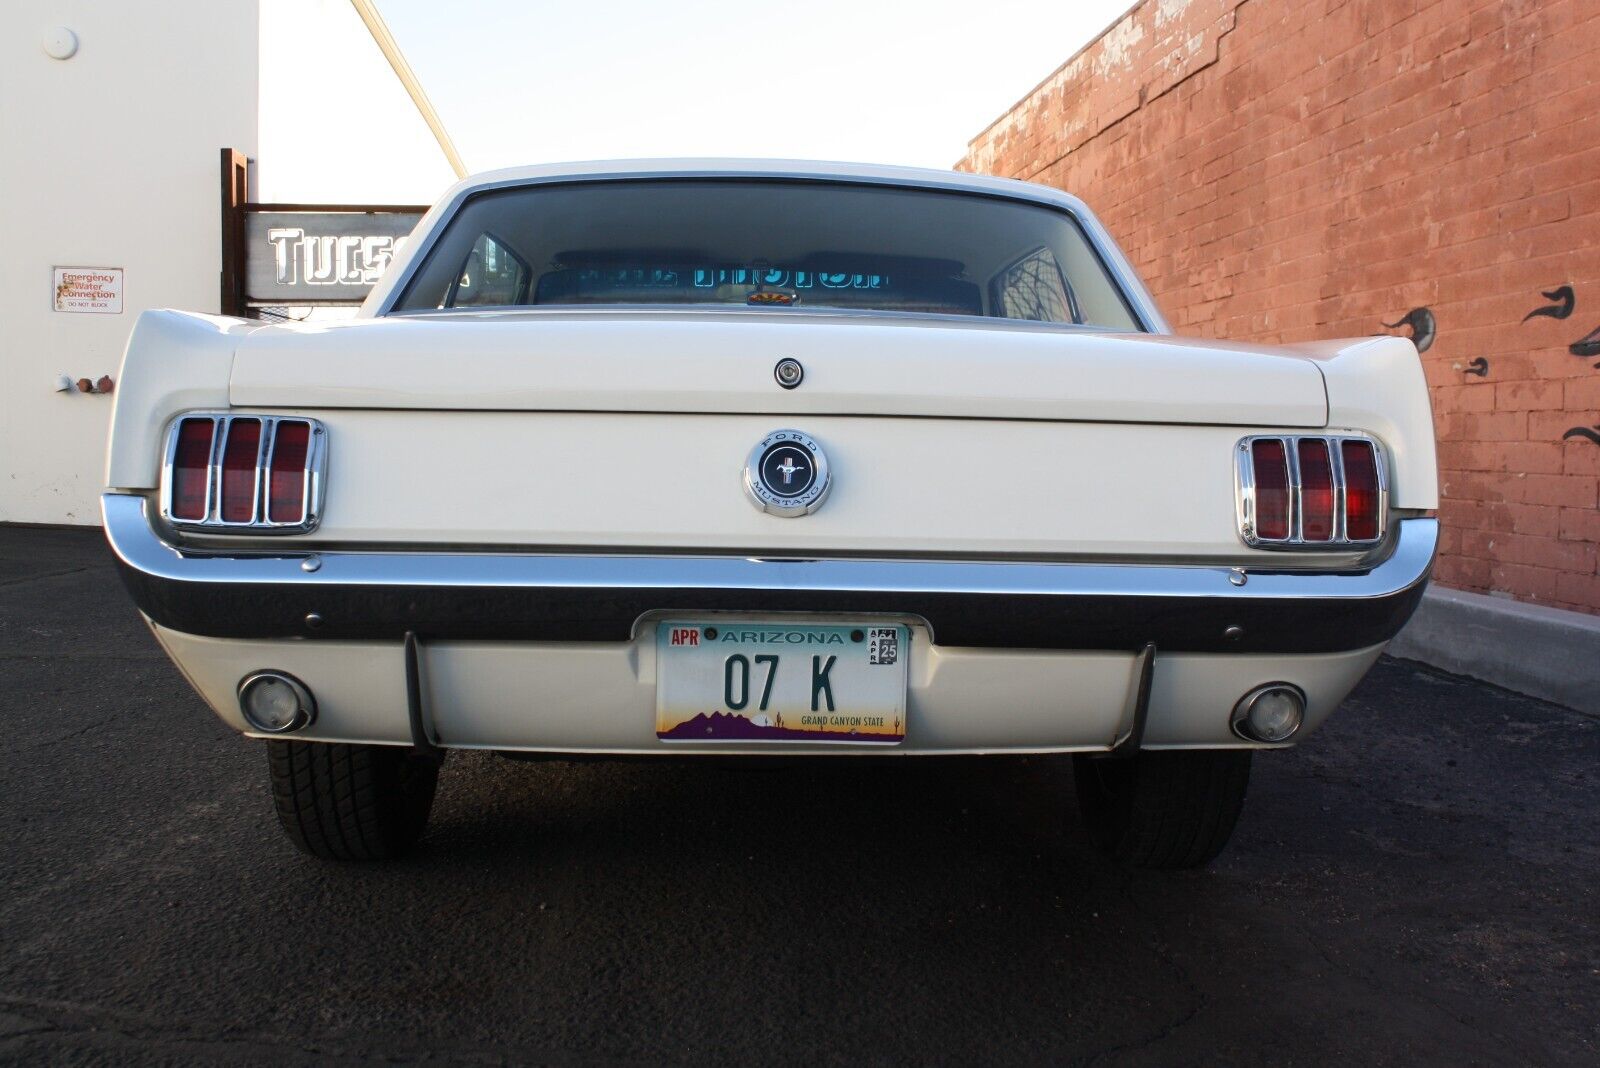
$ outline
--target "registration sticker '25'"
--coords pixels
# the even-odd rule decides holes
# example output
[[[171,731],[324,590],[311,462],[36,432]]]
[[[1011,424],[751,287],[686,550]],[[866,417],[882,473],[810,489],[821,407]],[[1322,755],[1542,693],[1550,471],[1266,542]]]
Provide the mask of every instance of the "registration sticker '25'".
[[[898,632],[896,628],[871,628],[869,634],[868,665],[895,665],[898,659]]]

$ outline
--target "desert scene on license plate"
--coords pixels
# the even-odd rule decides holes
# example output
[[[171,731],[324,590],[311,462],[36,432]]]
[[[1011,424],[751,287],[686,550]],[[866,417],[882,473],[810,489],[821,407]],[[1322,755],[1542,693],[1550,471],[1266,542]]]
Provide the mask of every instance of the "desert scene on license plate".
[[[664,710],[658,719],[658,738],[667,741],[845,741],[891,743],[903,741],[903,715],[891,715],[836,713],[806,713],[796,717],[758,713],[752,716],[721,711],[704,712],[679,720]],[[798,720],[799,726],[790,726],[790,719]]]

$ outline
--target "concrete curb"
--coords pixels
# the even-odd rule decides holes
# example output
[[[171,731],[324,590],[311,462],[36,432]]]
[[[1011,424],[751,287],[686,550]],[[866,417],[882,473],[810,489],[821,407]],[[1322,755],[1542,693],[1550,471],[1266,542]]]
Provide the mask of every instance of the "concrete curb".
[[[1413,618],[1386,650],[1392,656],[1416,660],[1432,666],[1566,706],[1586,714],[1600,716],[1600,617],[1434,586],[1426,592]]]

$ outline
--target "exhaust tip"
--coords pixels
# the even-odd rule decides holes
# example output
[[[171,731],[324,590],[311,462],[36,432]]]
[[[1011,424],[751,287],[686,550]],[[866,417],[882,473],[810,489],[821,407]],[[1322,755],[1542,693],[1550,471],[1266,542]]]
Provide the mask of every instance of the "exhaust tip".
[[[238,685],[238,699],[243,716],[256,731],[269,734],[285,734],[302,729],[314,721],[316,714],[315,700],[308,688],[296,678],[283,672],[264,670],[246,675]]]
[[[1260,686],[1245,694],[1234,707],[1230,724],[1234,733],[1245,740],[1269,744],[1278,744],[1290,740],[1300,728],[1304,719],[1306,699],[1302,690],[1290,684],[1280,682]]]

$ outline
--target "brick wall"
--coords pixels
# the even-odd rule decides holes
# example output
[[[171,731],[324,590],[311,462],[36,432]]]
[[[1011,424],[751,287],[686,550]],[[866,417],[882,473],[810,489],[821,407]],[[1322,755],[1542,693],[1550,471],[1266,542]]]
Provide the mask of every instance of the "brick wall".
[[[1437,578],[1448,585],[1600,613],[1600,425],[1600,32],[1600,0],[1144,0],[974,140],[959,169],[1044,182],[1084,196],[1118,238],[1180,333],[1269,341],[1372,335],[1405,318],[1436,328],[1424,357],[1439,433],[1444,536]]]

